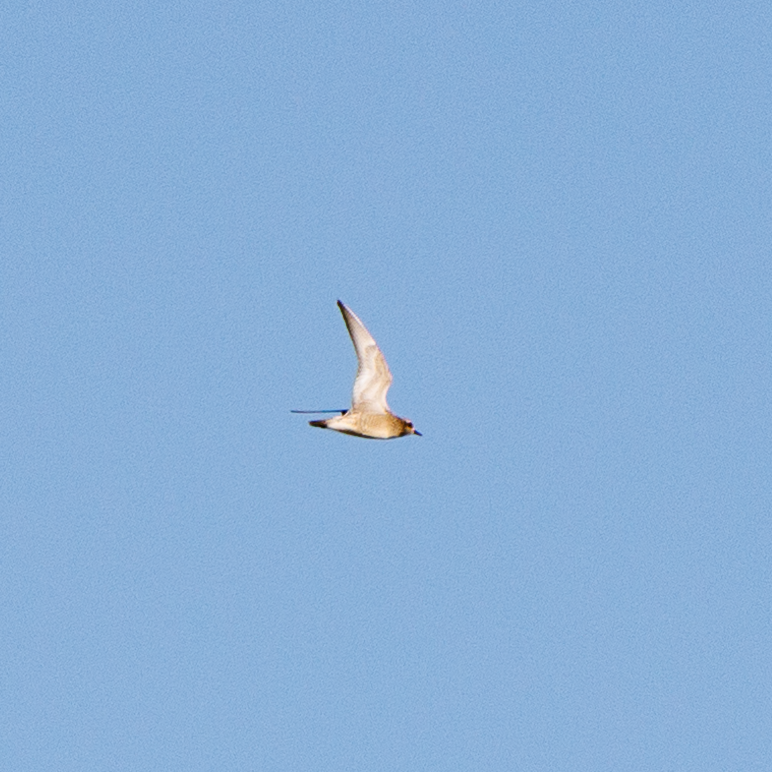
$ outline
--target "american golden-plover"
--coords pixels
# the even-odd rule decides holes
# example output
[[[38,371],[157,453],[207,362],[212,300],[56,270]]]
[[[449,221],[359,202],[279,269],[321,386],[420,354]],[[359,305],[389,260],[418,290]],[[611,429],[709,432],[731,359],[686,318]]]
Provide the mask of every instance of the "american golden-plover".
[[[311,426],[329,429],[359,437],[378,439],[389,439],[412,434],[422,436],[414,427],[411,421],[394,415],[390,410],[386,400],[386,394],[392,382],[392,376],[385,359],[375,341],[359,318],[340,301],[337,301],[354,346],[358,360],[358,368],[353,388],[351,409],[347,410],[321,411],[291,411],[297,413],[338,412],[342,414],[329,419],[309,421]]]

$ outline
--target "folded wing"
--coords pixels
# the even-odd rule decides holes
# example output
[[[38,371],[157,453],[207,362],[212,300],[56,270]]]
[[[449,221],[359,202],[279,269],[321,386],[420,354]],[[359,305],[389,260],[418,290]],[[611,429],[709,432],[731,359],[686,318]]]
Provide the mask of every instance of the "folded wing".
[[[388,412],[389,408],[386,399],[386,394],[392,382],[392,376],[385,360],[375,341],[358,317],[340,301],[337,302],[346,324],[358,358],[358,368],[352,394],[352,409],[370,412]]]

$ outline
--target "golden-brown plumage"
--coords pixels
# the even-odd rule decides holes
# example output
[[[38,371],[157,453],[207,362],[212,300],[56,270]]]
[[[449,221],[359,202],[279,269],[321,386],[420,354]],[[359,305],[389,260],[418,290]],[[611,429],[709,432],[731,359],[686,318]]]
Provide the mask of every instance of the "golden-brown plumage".
[[[376,343],[359,318],[339,300],[339,306],[357,354],[358,368],[352,395],[352,408],[341,415],[329,419],[309,421],[310,426],[329,429],[356,436],[375,439],[389,439],[412,434],[420,435],[409,420],[398,417],[391,412],[386,401],[386,394],[392,382],[392,377],[385,359]]]

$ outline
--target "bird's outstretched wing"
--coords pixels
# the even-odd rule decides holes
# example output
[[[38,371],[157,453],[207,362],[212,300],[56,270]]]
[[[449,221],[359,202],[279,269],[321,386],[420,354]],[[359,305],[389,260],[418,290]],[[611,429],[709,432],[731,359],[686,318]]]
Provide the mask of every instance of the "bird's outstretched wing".
[[[375,341],[359,318],[338,299],[338,304],[352,340],[358,359],[358,368],[353,388],[352,399],[352,408],[356,411],[364,410],[368,412],[390,412],[386,399],[386,394],[392,382],[392,377],[385,359]]]

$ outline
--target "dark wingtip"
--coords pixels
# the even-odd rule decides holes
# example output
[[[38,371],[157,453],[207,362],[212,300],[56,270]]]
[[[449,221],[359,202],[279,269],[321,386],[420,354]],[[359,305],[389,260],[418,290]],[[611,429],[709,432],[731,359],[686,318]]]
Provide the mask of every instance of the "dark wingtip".
[[[333,413],[339,413],[343,415],[348,412],[348,409],[326,409],[322,410],[292,410],[289,412],[297,414],[310,414]]]

